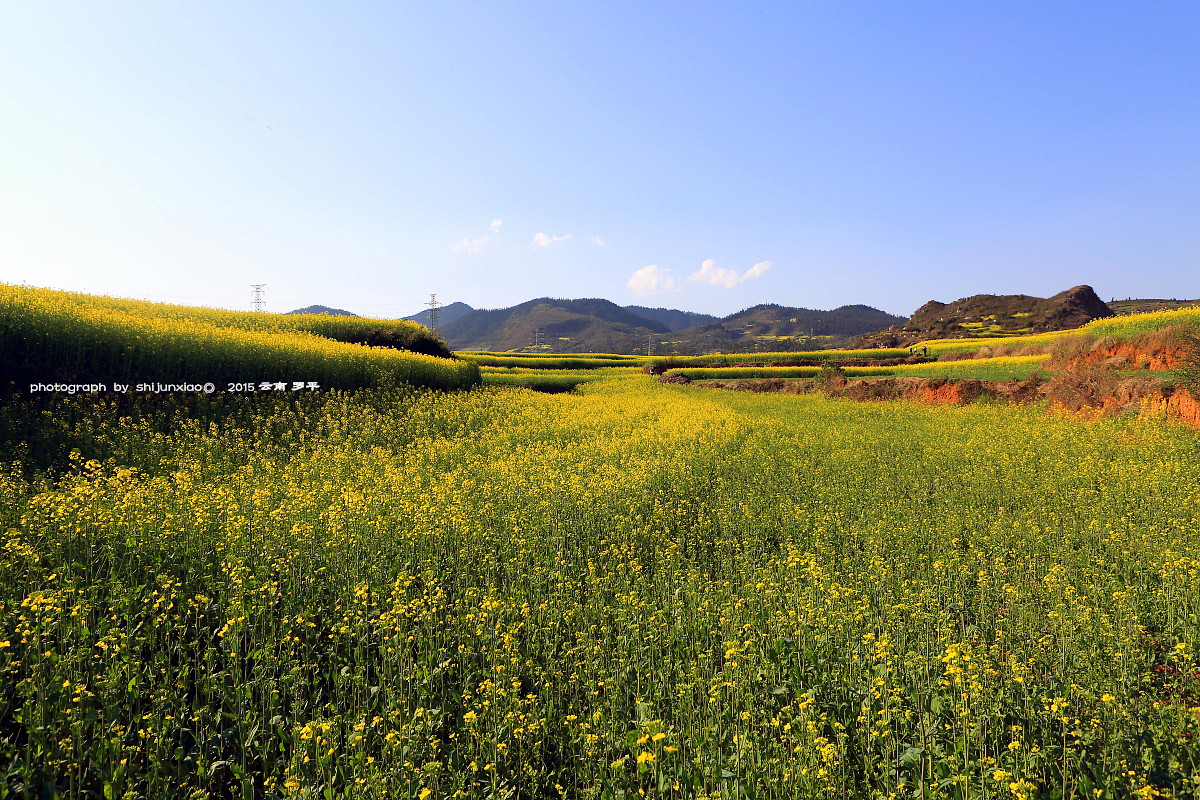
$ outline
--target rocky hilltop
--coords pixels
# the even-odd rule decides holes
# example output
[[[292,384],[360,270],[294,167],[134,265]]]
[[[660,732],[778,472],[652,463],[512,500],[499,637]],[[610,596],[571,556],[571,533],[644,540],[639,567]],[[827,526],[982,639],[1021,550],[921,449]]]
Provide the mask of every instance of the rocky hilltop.
[[[929,339],[989,337],[1028,334],[1077,328],[1096,318],[1113,316],[1114,312],[1099,298],[1090,286],[1080,285],[1048,298],[1041,298],[1025,295],[1000,295],[980,294],[947,303],[931,300],[915,311],[906,324],[885,329],[863,338],[861,343],[868,346],[898,347]]]

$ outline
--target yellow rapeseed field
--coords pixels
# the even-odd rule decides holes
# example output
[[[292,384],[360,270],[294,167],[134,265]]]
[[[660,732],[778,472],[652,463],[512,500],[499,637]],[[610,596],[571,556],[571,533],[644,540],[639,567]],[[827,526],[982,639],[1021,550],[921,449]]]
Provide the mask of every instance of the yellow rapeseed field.
[[[125,300],[5,284],[0,284],[0,364],[9,372],[109,386],[115,381],[203,384],[209,382],[222,391],[229,384],[256,384],[263,381],[312,382],[322,387],[347,389],[402,383],[447,389],[467,388],[480,382],[479,368],[473,363],[386,347],[372,347],[348,342],[364,337],[373,326],[393,326],[392,334],[416,337],[417,325],[403,321],[379,322],[356,318],[235,312]]]
[[[974,352],[986,347],[1020,347],[1049,353],[1053,345],[1061,340],[1079,336],[1096,338],[1109,337],[1119,340],[1131,339],[1140,335],[1175,326],[1194,329],[1200,327],[1200,307],[1190,307],[1107,317],[1095,319],[1080,328],[1019,336],[930,340],[916,344],[916,349],[924,350],[934,357],[947,353],[965,353]]]
[[[0,795],[80,797],[545,798],[1036,798],[1194,797],[1200,790],[1200,445],[1194,432],[1154,418],[1083,421],[1024,407],[860,404],[814,396],[708,393],[639,376],[589,383],[573,394],[547,395],[497,387],[452,394],[403,389],[316,393],[290,399],[219,396],[200,413],[180,398],[129,411],[103,400],[64,397],[24,424],[60,450],[13,449],[0,481]]]

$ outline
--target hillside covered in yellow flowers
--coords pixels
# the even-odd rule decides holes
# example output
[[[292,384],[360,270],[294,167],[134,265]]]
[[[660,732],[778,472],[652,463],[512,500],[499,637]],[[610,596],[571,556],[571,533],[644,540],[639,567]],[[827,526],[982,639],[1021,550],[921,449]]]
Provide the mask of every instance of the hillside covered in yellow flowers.
[[[292,315],[199,308],[0,284],[0,359],[9,393],[27,391],[27,385],[102,386],[110,393],[115,383],[131,387],[139,384],[201,387],[181,391],[232,391],[247,392],[250,384],[300,383],[345,389],[400,383],[441,388],[465,388],[479,381],[478,370],[471,364],[455,360],[445,344],[421,325],[403,320],[384,321],[321,315]]]

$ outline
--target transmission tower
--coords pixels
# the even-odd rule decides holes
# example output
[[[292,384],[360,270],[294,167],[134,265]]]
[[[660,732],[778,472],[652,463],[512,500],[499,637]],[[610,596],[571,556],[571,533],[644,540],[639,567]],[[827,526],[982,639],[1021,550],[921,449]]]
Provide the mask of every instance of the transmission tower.
[[[648,357],[653,355],[653,344],[651,336],[647,336],[646,350],[646,354]]]
[[[436,300],[436,294],[430,294],[431,299],[425,304],[429,306],[428,319],[429,322],[428,327],[431,332],[437,333],[439,321],[438,316],[438,309],[442,304]]]
[[[265,284],[252,285],[253,292],[253,297],[254,311],[265,311],[265,307],[264,290]]]

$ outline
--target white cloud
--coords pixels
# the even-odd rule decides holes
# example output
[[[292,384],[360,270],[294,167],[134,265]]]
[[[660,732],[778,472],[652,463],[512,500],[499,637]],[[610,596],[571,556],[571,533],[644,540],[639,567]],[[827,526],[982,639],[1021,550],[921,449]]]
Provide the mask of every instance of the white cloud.
[[[765,261],[756,263],[744,273],[739,274],[736,270],[733,270],[717,267],[714,259],[706,259],[702,264],[700,269],[688,276],[687,283],[706,283],[710,285],[731,288],[763,275],[774,265],[771,261]]]
[[[773,262],[769,261],[756,262],[743,276],[742,279],[744,281],[762,276],[773,266]]]
[[[553,236],[539,232],[533,236],[532,244],[537,247],[545,247],[560,243],[571,238],[571,234],[567,234],[562,236]]]
[[[600,246],[604,246],[604,242],[600,236],[596,235],[590,235],[588,238],[589,242],[595,245]]]
[[[490,237],[486,235],[472,238],[465,237],[458,243],[452,247],[452,251],[456,253],[478,253],[489,242]]]
[[[697,282],[729,288],[737,285],[739,276],[736,272],[715,266],[715,260],[709,259],[703,261],[700,269],[688,276],[687,283]]]
[[[484,235],[473,237],[465,237],[451,248],[453,253],[477,253],[481,252],[484,246],[490,243],[491,239],[491,235]],[[493,234],[498,234],[502,224],[502,219],[493,219],[489,226]]]
[[[634,272],[628,280],[626,285],[638,296],[644,296],[680,290],[681,286],[680,282],[671,274],[669,269],[661,268],[657,265],[648,265]]]

